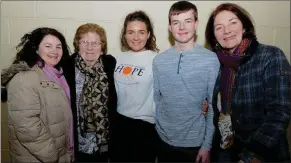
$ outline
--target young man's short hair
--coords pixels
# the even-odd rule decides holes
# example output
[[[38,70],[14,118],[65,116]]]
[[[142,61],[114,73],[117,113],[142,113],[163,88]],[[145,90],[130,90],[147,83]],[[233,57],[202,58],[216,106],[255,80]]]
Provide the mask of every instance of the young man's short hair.
[[[168,17],[169,21],[169,24],[171,24],[171,16],[174,15],[178,15],[182,13],[186,12],[192,9],[194,13],[194,17],[196,22],[198,19],[198,12],[197,8],[193,3],[186,1],[177,1],[179,2],[175,2],[171,7],[169,11]]]

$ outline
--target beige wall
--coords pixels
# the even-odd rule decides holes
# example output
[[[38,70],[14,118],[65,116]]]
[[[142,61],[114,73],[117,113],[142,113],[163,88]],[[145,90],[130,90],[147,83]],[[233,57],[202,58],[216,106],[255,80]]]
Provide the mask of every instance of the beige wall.
[[[171,45],[168,40],[167,21],[167,16],[169,8],[174,1],[110,1],[109,2],[101,1],[96,2],[92,1],[83,2],[77,1],[14,1],[1,1],[1,52],[0,69],[10,64],[11,60],[15,55],[15,46],[20,40],[21,36],[35,28],[41,26],[48,26],[57,28],[64,34],[73,52],[72,42],[74,34],[78,26],[84,23],[90,22],[97,23],[103,26],[107,31],[109,46],[109,52],[115,56],[120,52],[119,39],[119,35],[124,18],[127,13],[139,9],[146,11],[152,19],[154,23],[158,46],[163,51]],[[239,4],[247,9],[253,17],[256,24],[256,28],[258,37],[261,42],[279,46],[286,54],[289,61],[290,59],[290,2],[286,1],[257,1],[253,2],[249,1],[230,1]],[[204,45],[204,34],[206,22],[211,10],[221,3],[226,1],[194,1],[198,8],[200,23],[198,31],[198,43]]]
[[[130,12],[139,9],[146,11],[153,21],[157,40],[158,47],[163,51],[171,46],[168,40],[167,22],[168,24],[167,16],[169,8],[174,1],[112,1],[107,2],[103,1],[89,1],[85,2],[77,1],[13,1],[1,1],[1,48],[0,70],[11,63],[12,59],[15,55],[15,47],[25,33],[30,31],[39,26],[48,26],[57,28],[64,34],[73,52],[72,40],[75,32],[78,26],[84,23],[91,22],[102,25],[107,31],[109,46],[109,53],[117,56],[120,51],[119,40],[119,36],[121,28],[125,15]],[[279,46],[284,52],[290,62],[290,2],[284,1],[231,1],[240,5],[247,9],[254,18],[256,28],[259,41],[263,43]],[[200,23],[198,31],[198,43],[204,45],[204,34],[206,22],[211,11],[219,4],[227,1],[194,1],[198,8]],[[1,138],[2,144],[1,149],[5,159],[7,155],[7,141],[5,109],[2,108],[2,118],[1,123],[2,129]]]

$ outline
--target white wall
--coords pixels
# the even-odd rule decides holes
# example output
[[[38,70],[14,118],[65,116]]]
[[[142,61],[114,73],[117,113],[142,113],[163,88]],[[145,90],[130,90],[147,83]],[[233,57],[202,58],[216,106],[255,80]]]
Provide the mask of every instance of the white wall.
[[[61,31],[65,36],[73,52],[73,37],[78,26],[84,23],[90,22],[99,24],[105,28],[108,36],[109,48],[108,52],[116,56],[120,52],[119,37],[123,21],[127,13],[140,9],[146,11],[152,19],[154,23],[154,29],[156,34],[158,47],[163,51],[169,47],[167,24],[168,24],[168,10],[175,1],[89,1],[85,2],[77,1],[1,1],[1,50],[0,69],[10,64],[15,54],[15,46],[20,42],[20,38],[26,33],[38,27],[43,26],[55,27]],[[290,1],[229,1],[238,4],[249,10],[254,19],[258,37],[260,42],[278,46],[285,52],[288,59],[290,61]],[[204,45],[204,34],[206,22],[211,11],[219,4],[227,1],[192,1],[198,8],[200,23],[198,30],[198,43]]]

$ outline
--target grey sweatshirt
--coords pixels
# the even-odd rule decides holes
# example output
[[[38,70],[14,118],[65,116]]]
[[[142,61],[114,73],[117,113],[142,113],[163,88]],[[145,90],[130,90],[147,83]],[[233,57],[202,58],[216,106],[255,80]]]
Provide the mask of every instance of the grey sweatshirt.
[[[195,48],[181,52],[178,51],[173,47],[158,55],[154,58],[153,67],[153,71],[154,81],[153,85],[154,89],[154,98],[156,105],[156,129],[161,139],[172,146],[183,147],[197,147],[201,146],[208,150],[210,149],[214,132],[212,98],[214,85],[218,74],[220,64],[216,54],[197,44],[196,44]],[[202,107],[203,103],[206,98],[209,100],[207,116],[202,115]]]

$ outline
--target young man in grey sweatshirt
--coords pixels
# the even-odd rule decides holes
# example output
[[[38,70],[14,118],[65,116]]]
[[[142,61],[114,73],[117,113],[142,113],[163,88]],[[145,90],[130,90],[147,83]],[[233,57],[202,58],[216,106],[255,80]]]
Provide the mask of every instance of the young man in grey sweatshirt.
[[[154,98],[156,105],[156,129],[160,138],[158,158],[159,162],[180,162],[184,161],[195,162],[209,162],[210,149],[215,128],[213,122],[212,96],[214,86],[218,73],[220,64],[216,54],[199,45],[195,41],[195,35],[198,24],[197,9],[195,5],[186,1],[179,1],[172,5],[169,12],[169,28],[175,40],[175,45],[162,53],[156,56],[153,62],[154,90]],[[208,99],[208,111],[205,117],[202,113],[202,106],[205,99]]]

